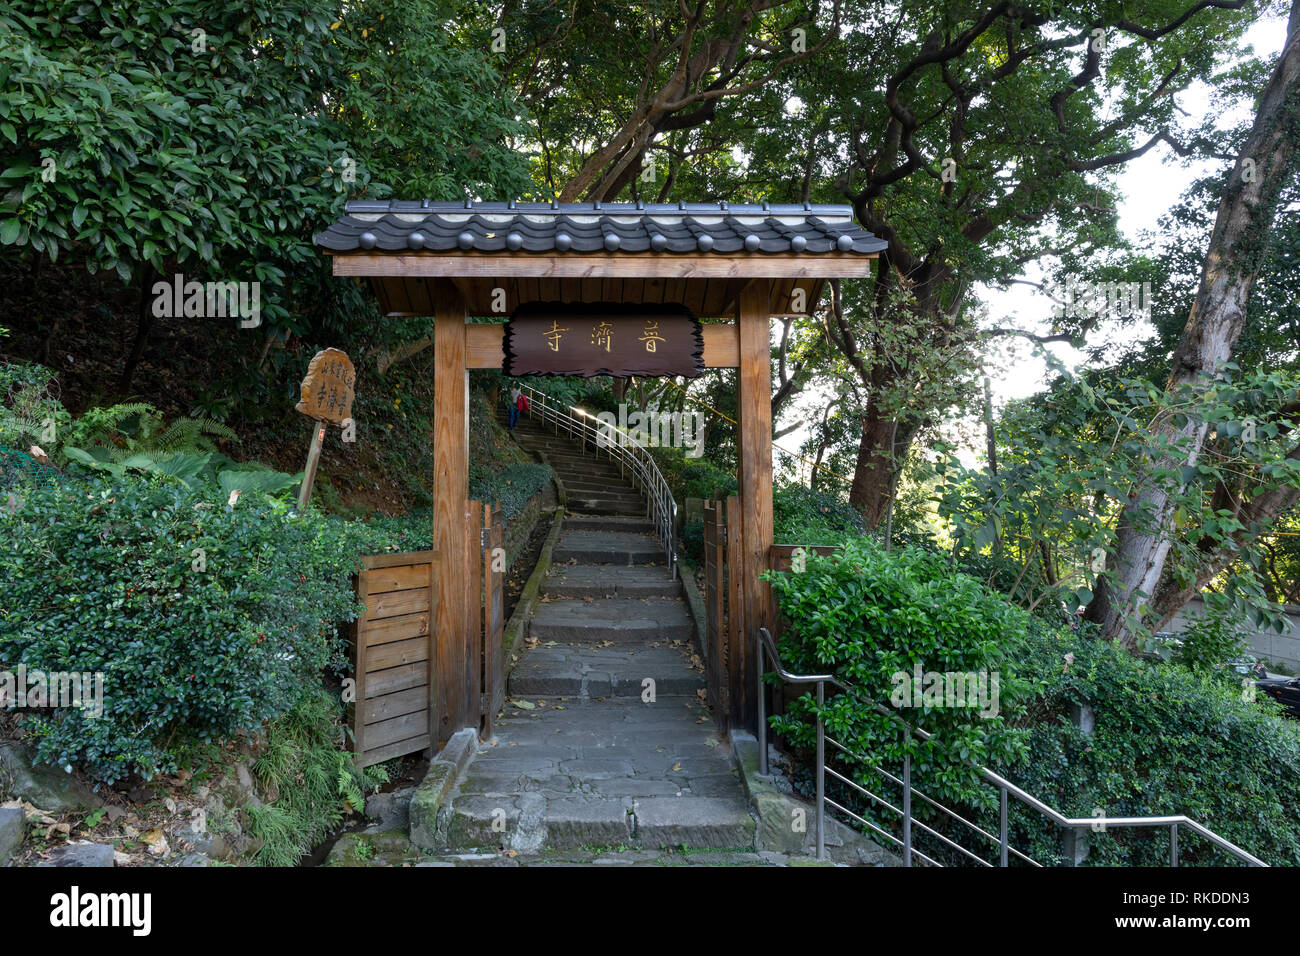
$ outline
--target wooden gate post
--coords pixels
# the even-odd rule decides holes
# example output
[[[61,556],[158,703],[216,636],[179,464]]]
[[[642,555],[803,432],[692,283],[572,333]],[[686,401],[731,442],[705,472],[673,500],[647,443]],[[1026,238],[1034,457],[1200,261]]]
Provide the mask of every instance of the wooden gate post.
[[[436,720],[432,732],[436,747],[468,724],[463,689],[468,641],[465,629],[467,615],[464,559],[467,552],[465,512],[468,494],[467,450],[468,446],[468,374],[465,361],[466,341],[466,306],[458,288],[448,280],[435,281],[434,378],[434,437],[433,544],[438,556],[435,567],[437,602],[432,641],[437,650],[436,673],[430,683],[433,698],[430,715]]]
[[[757,674],[754,644],[759,626],[770,626],[774,617],[770,587],[758,577],[768,568],[769,554],[774,538],[772,481],[771,404],[770,279],[754,279],[740,293],[737,304],[739,347],[738,387],[739,481],[743,530],[741,566],[737,568],[742,592],[744,630],[735,651],[743,698],[732,703],[740,718],[740,726],[754,732],[757,728]]]

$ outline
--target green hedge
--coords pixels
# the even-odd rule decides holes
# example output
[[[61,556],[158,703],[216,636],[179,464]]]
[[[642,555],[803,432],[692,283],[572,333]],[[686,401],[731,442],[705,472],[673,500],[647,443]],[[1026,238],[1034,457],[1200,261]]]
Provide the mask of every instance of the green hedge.
[[[883,704],[891,699],[890,675],[920,662],[927,671],[999,670],[1000,716],[987,721],[966,710],[922,707],[901,714],[935,735],[932,745],[912,746],[914,785],[932,797],[948,797],[954,809],[993,832],[998,828],[996,792],[961,769],[967,761],[987,765],[1069,817],[1185,814],[1276,866],[1300,864],[1300,724],[1279,715],[1279,706],[1266,698],[1248,699],[1238,678],[1196,673],[1182,665],[1137,659],[1121,649],[1024,613],[975,579],[952,569],[946,557],[925,549],[904,548],[888,554],[866,539],[829,558],[809,556],[805,572],[769,575],[788,627],[781,649],[787,665],[798,672],[832,671]],[[829,688],[825,717],[829,731],[896,771],[905,748],[894,723]],[[1166,865],[1168,857],[1168,829],[1089,832],[1087,865]],[[1009,820],[1013,844],[1046,865],[1064,862],[1061,829],[1013,800]],[[812,698],[804,696],[771,724],[798,747],[812,743]],[[1234,859],[1189,832],[1179,838],[1184,865],[1228,865]],[[996,849],[915,802],[918,817],[995,861]],[[1096,715],[1093,733],[1086,737],[1071,719],[1071,707],[1089,704]],[[897,795],[897,786],[864,772],[859,780],[873,792]],[[892,826],[898,818],[863,807],[864,816]],[[841,786],[838,799],[853,799]]]
[[[942,558],[916,548],[887,553],[872,540],[863,538],[828,556],[808,555],[804,570],[766,573],[788,625],[780,650],[787,666],[799,673],[833,673],[857,689],[858,698],[829,689],[824,715],[830,734],[879,759],[895,763],[910,753],[917,773],[928,779],[931,795],[980,800],[985,798],[968,765],[1018,754],[1021,736],[1008,729],[1000,712],[1026,690],[1005,650],[1025,625],[1024,613],[972,578],[953,572]],[[983,673],[990,696],[997,679],[993,708],[967,708],[908,701],[903,716],[936,735],[929,743],[904,736],[897,721],[876,713],[867,701],[888,703],[901,685],[895,674],[914,675],[918,666],[921,672]],[[813,698],[805,696],[772,722],[775,728],[797,744],[812,745]],[[872,772],[864,772],[859,782],[878,793],[882,783]]]
[[[0,664],[52,671],[103,673],[105,714],[93,718],[74,708],[29,712],[27,725],[34,728],[38,758],[67,768],[75,764],[109,783],[134,772],[147,776],[175,770],[185,745],[224,738],[288,711],[325,668],[341,668],[345,651],[336,629],[359,612],[350,581],[358,552],[382,548],[383,536],[362,525],[326,519],[315,513],[291,518],[290,504],[257,494],[246,494],[233,509],[172,479],[88,481],[83,487],[34,488],[17,514],[0,518],[0,577],[7,582],[0,608]]]
[[[1263,695],[1251,702],[1235,674],[1228,678],[1197,673],[1181,665],[1141,660],[1110,644],[1036,622],[1014,649],[1026,675],[1039,689],[1031,703],[1015,715],[1015,723],[1029,732],[1024,758],[1006,765],[1004,772],[1010,779],[1070,816],[1091,817],[1099,810],[1110,816],[1185,814],[1273,865],[1300,865],[1300,724],[1280,716],[1278,706]],[[1162,828],[1154,831],[1118,830],[1090,832],[1088,865],[1138,864],[1160,866],[1168,861],[1168,831]],[[1019,844],[1041,860],[1059,851],[1059,831],[1033,816],[1015,814],[1012,829]],[[1180,854],[1183,865],[1230,865],[1236,860],[1192,834],[1180,831]],[[1096,720],[1092,736],[1086,736],[1068,719],[1071,703],[1091,705]]]

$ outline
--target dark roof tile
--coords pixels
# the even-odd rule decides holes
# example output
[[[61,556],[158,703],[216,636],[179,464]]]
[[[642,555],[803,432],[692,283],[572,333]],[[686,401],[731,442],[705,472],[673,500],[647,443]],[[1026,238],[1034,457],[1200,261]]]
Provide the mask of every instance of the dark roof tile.
[[[400,253],[415,249],[436,252],[466,251],[594,254],[606,252],[683,254],[748,252],[754,254],[852,252],[866,255],[883,250],[888,244],[856,224],[849,206],[826,205],[630,204],[443,203],[400,201],[361,201],[348,203],[345,216],[315,237],[317,244],[336,253],[370,249]]]

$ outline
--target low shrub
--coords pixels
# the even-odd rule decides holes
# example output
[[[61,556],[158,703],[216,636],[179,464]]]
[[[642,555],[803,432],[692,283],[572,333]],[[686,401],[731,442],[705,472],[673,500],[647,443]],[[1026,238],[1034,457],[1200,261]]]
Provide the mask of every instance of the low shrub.
[[[80,486],[33,488],[18,512],[0,518],[0,577],[7,582],[0,603],[0,665],[48,671],[103,673],[104,713],[99,717],[69,708],[32,711],[24,722],[34,730],[37,758],[66,768],[78,764],[94,777],[110,782],[136,772],[146,777],[178,769],[176,756],[186,743],[224,738],[286,712],[301,698],[301,688],[318,681],[321,669],[342,667],[345,648],[336,628],[359,613],[350,579],[358,550],[373,546],[376,535],[358,524],[327,520],[314,512],[291,518],[290,504],[252,492],[232,508],[171,478],[91,480]]]
[[[915,548],[887,553],[872,540],[863,538],[828,556],[808,555],[804,571],[766,573],[788,625],[780,647],[787,666],[801,673],[832,673],[856,689],[856,694],[838,693],[830,686],[823,716],[830,734],[879,759],[894,763],[911,754],[915,772],[930,781],[932,795],[984,800],[969,764],[1009,758],[1021,752],[1020,735],[1008,729],[1000,710],[1025,691],[1005,651],[1025,626],[1025,614],[973,579],[953,571],[941,557]],[[913,679],[919,674],[982,674],[982,706],[966,706],[915,692],[931,685]],[[813,698],[805,695],[772,721],[775,729],[805,747],[812,743]],[[903,717],[935,735],[929,742],[902,733],[897,720],[875,712],[872,702],[904,704]],[[874,774],[864,771],[861,782],[870,789],[880,785]]]

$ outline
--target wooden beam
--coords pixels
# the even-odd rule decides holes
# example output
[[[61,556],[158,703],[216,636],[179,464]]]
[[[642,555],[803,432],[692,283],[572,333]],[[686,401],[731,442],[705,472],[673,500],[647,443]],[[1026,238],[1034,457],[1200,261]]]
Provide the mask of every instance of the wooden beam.
[[[469,369],[501,369],[504,361],[503,343],[504,324],[466,324],[465,367]],[[739,366],[739,329],[734,323],[702,324],[704,347],[704,363],[707,368],[731,368]]]
[[[731,368],[739,366],[739,330],[736,324],[728,323],[724,324],[702,324],[702,330],[704,345],[704,365],[710,368]]]
[[[395,277],[413,276],[471,278],[539,277],[555,279],[660,277],[666,279],[710,278],[730,279],[749,278],[840,278],[867,277],[873,273],[874,254],[836,253],[793,255],[729,255],[669,256],[646,254],[617,256],[583,255],[573,256],[476,254],[448,255],[422,254],[350,253],[331,256],[334,276]]]
[[[467,324],[466,329],[466,369],[502,369],[504,360],[503,342],[505,325],[493,324]]]
[[[463,685],[466,668],[466,589],[463,562],[467,547],[465,538],[468,473],[468,375],[465,365],[466,330],[464,301],[458,289],[450,282],[438,282],[435,289],[434,373],[434,439],[433,544],[441,559],[433,565],[437,600],[433,641],[438,652],[430,682],[433,698],[431,733],[437,746],[466,725]]]
[[[738,385],[739,480],[743,534],[740,574],[745,632],[736,650],[742,681],[742,700],[732,706],[740,716],[743,728],[757,730],[757,679],[755,644],[758,627],[771,625],[774,617],[770,587],[758,577],[768,568],[769,553],[774,539],[772,488],[771,399],[769,280],[763,279],[750,282],[738,297],[739,366]]]

